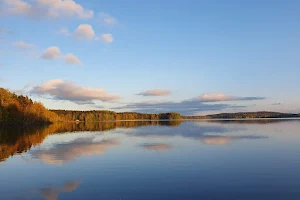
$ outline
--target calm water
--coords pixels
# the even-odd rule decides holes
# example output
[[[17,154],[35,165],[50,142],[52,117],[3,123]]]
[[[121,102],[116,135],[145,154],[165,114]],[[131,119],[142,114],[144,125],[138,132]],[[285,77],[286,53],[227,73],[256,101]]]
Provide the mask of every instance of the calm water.
[[[48,127],[22,128],[1,127],[0,132],[0,200],[12,199],[79,200],[85,199],[118,200],[152,200],[156,199],[189,200],[231,199],[244,200],[251,199],[255,200],[266,199],[300,199],[300,120],[250,120],[246,121],[195,121],[171,122],[128,122],[85,124],[55,124]]]

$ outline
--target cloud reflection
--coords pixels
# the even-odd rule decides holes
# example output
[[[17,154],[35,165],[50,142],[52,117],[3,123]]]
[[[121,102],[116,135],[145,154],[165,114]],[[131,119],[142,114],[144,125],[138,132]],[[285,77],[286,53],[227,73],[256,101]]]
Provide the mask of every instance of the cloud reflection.
[[[245,140],[249,140],[266,139],[269,137],[252,134],[246,135],[240,135],[240,132],[247,130],[245,126],[239,126],[232,124],[220,124],[209,122],[202,121],[204,122],[183,122],[180,126],[171,128],[169,127],[148,127],[141,129],[134,129],[129,132],[124,133],[127,135],[142,138],[147,138],[148,140],[152,138],[156,138],[165,139],[175,137],[181,137],[186,139],[190,139],[200,141],[205,144],[212,145],[223,145],[227,144],[232,141]],[[159,143],[146,143],[140,146],[149,150],[164,150],[169,148],[163,144]]]
[[[268,137],[258,136],[250,136],[252,135],[244,136],[229,136],[211,135],[205,135],[200,138],[198,138],[198,140],[205,144],[212,145],[223,145],[227,144],[231,141],[235,140],[248,139],[263,139]]]
[[[16,199],[23,200],[32,199],[36,199],[38,196],[39,198],[37,199],[51,200],[57,200],[57,199],[61,193],[70,193],[76,190],[81,183],[80,181],[65,181],[63,186],[55,186],[47,187],[36,189],[32,191],[27,191],[27,193],[15,198]]]
[[[213,136],[208,136],[198,139],[205,144],[214,145],[221,145],[226,144],[233,139],[231,137],[221,136],[211,137]]]
[[[59,194],[64,192],[66,193],[70,193],[77,189],[77,188],[80,183],[81,182],[75,181],[66,181],[62,187],[52,188],[51,187],[47,188],[43,188],[39,190],[40,196],[44,198],[46,200],[56,200],[59,195]]]
[[[148,150],[163,151],[167,150],[172,148],[172,146],[168,144],[158,143],[145,143],[147,144],[143,144],[140,146]]]
[[[39,159],[48,164],[52,164],[61,165],[71,161],[75,160],[79,157],[84,156],[90,156],[94,154],[103,155],[101,154],[105,153],[109,148],[121,145],[117,139],[106,139],[101,141],[93,142],[94,138],[81,138],[72,141],[71,143],[56,144],[49,149],[40,149],[34,150],[30,152],[32,158]]]
[[[174,127],[147,127],[140,129],[134,129],[129,132],[124,133],[130,136],[141,137],[142,137],[165,138],[179,136],[185,138],[197,139],[206,135],[232,133],[237,132],[243,130],[243,128],[242,127],[232,126],[225,126],[221,124],[200,123],[194,122],[183,122],[180,126]]]

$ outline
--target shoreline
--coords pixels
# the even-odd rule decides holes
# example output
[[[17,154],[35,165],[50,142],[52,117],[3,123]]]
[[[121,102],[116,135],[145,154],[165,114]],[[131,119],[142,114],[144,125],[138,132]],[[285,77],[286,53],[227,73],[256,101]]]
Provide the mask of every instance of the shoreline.
[[[19,123],[0,123],[0,127],[3,126],[17,125],[24,126],[45,126],[57,123],[103,123],[125,122],[162,122],[189,121],[243,121],[268,120],[300,120],[300,117],[293,117],[289,118],[223,118],[203,119],[174,119],[167,120],[169,119],[157,120],[147,120],[143,119],[129,120],[118,120],[98,121],[58,121],[50,123],[39,123],[35,124],[29,123],[31,124]]]

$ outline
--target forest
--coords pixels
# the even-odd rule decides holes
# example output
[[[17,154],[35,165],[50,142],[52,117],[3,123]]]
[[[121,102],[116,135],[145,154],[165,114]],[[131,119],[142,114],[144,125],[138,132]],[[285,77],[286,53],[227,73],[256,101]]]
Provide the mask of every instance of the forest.
[[[50,123],[58,119],[56,114],[46,109],[41,103],[33,101],[26,96],[13,94],[7,90],[0,88],[0,123],[4,124],[9,123],[20,123],[29,124]]]
[[[181,119],[181,114],[173,112],[168,113],[154,114],[147,114],[132,112],[125,112],[119,113],[112,111],[101,110],[99,111],[94,110],[90,111],[82,111],[60,110],[49,110],[44,107],[44,105],[38,102],[35,102],[26,96],[21,95],[17,95],[6,90],[0,87],[0,124],[10,124],[14,123],[33,124],[43,124],[57,122],[69,122],[82,121],[86,122],[105,121],[130,120],[177,120]]]
[[[181,115],[178,113],[173,112],[169,113],[151,114],[147,114],[132,112],[126,112],[118,113],[111,111],[95,111],[97,110],[89,111],[82,111],[60,110],[49,110],[52,112],[58,115],[59,121],[83,121],[87,122],[92,121],[102,121],[135,120],[177,120],[181,119]]]

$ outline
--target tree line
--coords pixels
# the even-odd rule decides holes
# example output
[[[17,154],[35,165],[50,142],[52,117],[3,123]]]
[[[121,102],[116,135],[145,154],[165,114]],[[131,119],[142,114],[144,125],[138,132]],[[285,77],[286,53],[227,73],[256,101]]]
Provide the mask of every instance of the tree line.
[[[49,110],[44,107],[40,102],[35,102],[31,100],[28,96],[18,95],[12,93],[5,89],[0,88],[0,124],[14,123],[35,124],[40,124],[56,122],[85,121],[83,122],[102,121],[131,120],[177,120],[181,119],[180,113],[170,112],[172,113],[150,114],[146,114],[134,112],[125,112],[119,113],[112,111],[108,111],[104,110],[98,111],[95,110],[91,111],[83,111],[61,110]]]
[[[182,116],[178,113],[173,112],[169,113],[152,114],[148,114],[133,112],[125,112],[119,113],[112,111],[99,111],[95,110],[89,111],[82,111],[62,110],[49,110],[55,113],[58,117],[58,121],[83,121],[87,122],[96,121],[109,121],[130,120],[180,120]]]
[[[183,119],[240,119],[267,118],[295,118],[300,117],[300,114],[285,113],[273,112],[261,111],[259,112],[248,112],[230,113],[223,113],[210,115],[202,116],[183,116]]]

